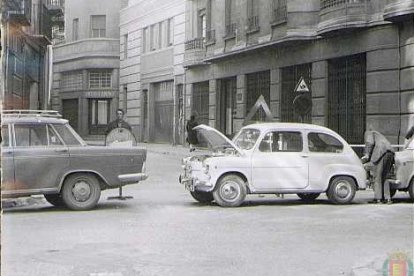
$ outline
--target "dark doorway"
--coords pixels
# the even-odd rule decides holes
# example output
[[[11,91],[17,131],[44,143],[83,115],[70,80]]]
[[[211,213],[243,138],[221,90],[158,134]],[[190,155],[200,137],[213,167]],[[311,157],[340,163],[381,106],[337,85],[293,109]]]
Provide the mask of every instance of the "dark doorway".
[[[154,92],[154,124],[153,139],[155,142],[168,143],[173,143],[173,119],[174,109],[173,86],[175,82],[171,81],[164,82],[153,84]]]
[[[78,99],[64,99],[66,100],[62,100],[62,114],[63,118],[68,120],[70,125],[78,132],[79,131],[78,126]]]
[[[237,82],[236,77],[229,78],[220,80],[220,87],[219,104],[218,102],[219,108],[219,117],[218,115],[219,123],[219,130],[226,135],[230,137],[234,133],[235,129],[234,124],[234,116],[236,112],[236,102]]]

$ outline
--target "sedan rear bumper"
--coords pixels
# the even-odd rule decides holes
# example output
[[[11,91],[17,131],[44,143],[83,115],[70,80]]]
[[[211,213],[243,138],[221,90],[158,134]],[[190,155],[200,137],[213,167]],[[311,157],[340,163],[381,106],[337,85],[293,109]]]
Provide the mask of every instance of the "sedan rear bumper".
[[[148,175],[144,173],[136,173],[132,174],[127,174],[119,175],[118,178],[122,183],[132,183],[142,181],[148,178]]]

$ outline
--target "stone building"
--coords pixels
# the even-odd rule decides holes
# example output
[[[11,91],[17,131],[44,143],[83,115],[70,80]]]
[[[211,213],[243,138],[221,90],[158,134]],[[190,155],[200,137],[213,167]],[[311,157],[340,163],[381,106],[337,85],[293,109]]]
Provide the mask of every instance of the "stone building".
[[[1,75],[2,107],[5,109],[45,109],[50,108],[51,72],[52,68],[51,59],[51,46],[55,33],[51,32],[63,25],[63,0],[4,0],[1,4]]]
[[[119,88],[119,13],[126,0],[65,0],[65,40],[54,46],[53,72],[53,89],[52,108],[61,112],[64,118],[69,119],[70,123],[83,137],[87,137],[104,134],[107,124],[115,118],[118,106]]]
[[[132,126],[135,136],[141,141],[175,143],[180,143],[184,136],[183,132],[184,114],[183,89],[185,81],[183,63],[184,55],[185,25],[185,0],[130,0],[127,7],[121,10],[120,17],[120,106],[127,110],[128,121]]]
[[[287,122],[298,121],[309,122],[326,126],[340,133],[349,143],[358,144],[363,143],[363,134],[368,124],[372,123],[376,129],[382,132],[394,143],[401,143],[409,126],[414,124],[414,0],[238,0],[187,0],[186,5],[186,35],[184,65],[186,69],[184,94],[185,114],[187,119],[191,113],[198,112],[199,121],[215,127],[230,136],[245,123],[269,119]],[[309,103],[294,100],[302,95],[309,97]]]

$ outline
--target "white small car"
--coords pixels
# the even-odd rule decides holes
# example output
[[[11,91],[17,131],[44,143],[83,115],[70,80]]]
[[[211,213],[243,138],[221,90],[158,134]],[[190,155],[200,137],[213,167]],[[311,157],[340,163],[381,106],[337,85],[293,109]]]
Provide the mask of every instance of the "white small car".
[[[394,173],[391,177],[390,182],[391,186],[390,187],[392,196],[397,190],[402,191],[408,191],[411,199],[414,200],[414,137],[408,141],[402,151],[397,151],[395,154],[395,158]]]
[[[241,206],[247,194],[296,194],[302,199],[308,201],[314,200],[322,193],[326,192],[328,197],[333,203],[340,204],[352,202],[357,189],[366,189],[367,181],[367,174],[359,158],[343,138],[335,132],[327,128],[315,125],[294,123],[261,123],[244,126],[235,136],[232,141],[215,129],[205,125],[200,125],[194,128],[207,143],[212,152],[208,154],[200,154],[187,157],[182,160],[183,171],[179,180],[197,201],[206,203],[214,201],[222,207]]]

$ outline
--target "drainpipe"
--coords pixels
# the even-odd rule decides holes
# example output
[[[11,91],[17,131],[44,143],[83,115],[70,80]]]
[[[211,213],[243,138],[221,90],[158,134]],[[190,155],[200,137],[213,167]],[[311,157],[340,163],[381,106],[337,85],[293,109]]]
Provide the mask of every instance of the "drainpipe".
[[[44,106],[44,109],[51,109],[51,98],[53,79],[53,46],[51,45],[47,45],[48,66],[47,68],[48,70],[48,81],[46,94]]]
[[[399,127],[397,139],[397,142],[399,145],[400,141],[402,124],[402,104],[401,85],[401,47],[400,43],[401,31],[401,25],[399,24],[397,25],[398,29],[398,33],[397,37],[398,41],[397,40],[398,54],[398,95],[399,115]]]

